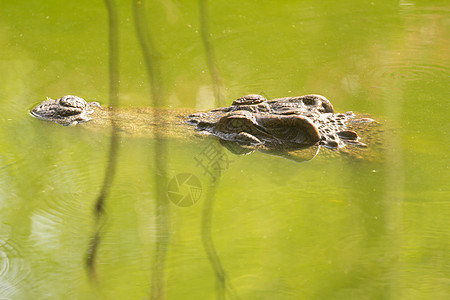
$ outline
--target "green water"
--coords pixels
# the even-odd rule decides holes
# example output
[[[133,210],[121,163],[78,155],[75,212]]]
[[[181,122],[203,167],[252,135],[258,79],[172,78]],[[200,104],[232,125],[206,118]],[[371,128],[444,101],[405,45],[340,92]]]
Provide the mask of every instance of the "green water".
[[[260,93],[270,98],[316,93],[326,96],[340,113],[349,110],[370,114],[382,124],[365,138],[374,137],[370,147],[379,149],[378,155],[362,158],[321,150],[314,160],[302,163],[262,153],[236,156],[210,139],[194,138],[161,140],[143,137],[119,136],[115,176],[104,201],[104,210],[94,214],[108,164],[110,139],[109,130],[87,130],[88,126],[65,127],[31,118],[27,110],[46,98],[72,94],[107,105],[109,100],[108,14],[103,1],[28,1],[23,3],[5,0],[0,5],[0,299],[424,299],[448,299],[450,292],[450,222],[448,105],[450,65],[450,5],[445,1],[208,1],[206,11],[209,48],[213,63],[208,66],[197,1],[143,1],[153,44],[152,60],[158,62],[158,88],[166,107],[202,110],[226,104],[247,93]],[[119,1],[120,82],[119,93],[120,107],[151,106],[152,90],[136,33],[132,1]],[[178,185],[170,180],[185,172],[200,180]],[[179,203],[176,196],[193,195]]]

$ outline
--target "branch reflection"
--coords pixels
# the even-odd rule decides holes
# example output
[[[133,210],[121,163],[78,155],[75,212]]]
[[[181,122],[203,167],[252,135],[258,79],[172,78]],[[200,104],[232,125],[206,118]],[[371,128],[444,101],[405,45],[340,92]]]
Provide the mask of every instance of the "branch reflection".
[[[151,299],[162,299],[165,297],[164,286],[164,274],[166,253],[169,241],[169,209],[167,193],[167,146],[164,137],[166,126],[153,126],[154,142],[153,157],[156,169],[153,183],[155,195],[156,239],[155,249],[153,259],[153,266],[151,284]],[[135,28],[143,55],[151,89],[151,103],[153,108],[152,115],[154,122],[164,124],[159,120],[162,116],[158,113],[157,109],[165,106],[165,101],[163,93],[163,84],[161,74],[160,60],[151,36],[150,27],[148,22],[149,18],[145,13],[145,1],[141,1],[133,0],[133,9],[135,24]]]
[[[111,134],[107,166],[102,187],[96,201],[94,209],[95,218],[95,232],[88,249],[86,256],[86,266],[90,275],[91,280],[96,280],[97,276],[96,273],[95,262],[101,238],[102,228],[106,221],[107,216],[104,209],[106,200],[108,196],[115,176],[117,161],[117,155],[119,142],[118,125],[110,113],[109,121],[111,122]],[[117,107],[119,103],[119,44],[118,15],[117,8],[114,0],[105,0],[105,4],[107,9],[109,21],[108,25],[109,33],[109,91],[110,107]]]
[[[222,106],[223,104],[221,88],[221,80],[217,66],[213,44],[209,40],[210,33],[209,28],[209,17],[208,13],[207,0],[199,0],[199,4],[200,32],[206,56],[208,69],[212,79],[214,91],[215,101],[215,106]]]
[[[212,180],[207,190],[205,202],[203,209],[202,220],[202,239],[204,247],[214,271],[216,278],[216,287],[217,299],[225,299],[227,293],[231,299],[237,298],[235,291],[229,282],[229,279],[218,255],[213,242],[211,230],[212,230],[212,217],[214,205],[216,198],[217,187],[221,176],[221,168],[213,168],[211,176]],[[213,45],[209,39],[209,22],[207,0],[199,0],[200,30],[206,56],[208,69],[213,82],[215,101],[216,106],[222,106],[221,94],[221,82],[216,63]],[[223,157],[223,148],[215,148],[219,152],[217,157]]]

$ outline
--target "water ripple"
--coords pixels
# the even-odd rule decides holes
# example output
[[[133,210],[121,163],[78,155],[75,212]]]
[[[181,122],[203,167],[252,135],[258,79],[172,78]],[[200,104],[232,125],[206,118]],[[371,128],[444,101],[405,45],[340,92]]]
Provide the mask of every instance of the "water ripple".
[[[409,62],[400,62],[387,65],[383,65],[373,71],[373,77],[377,79],[399,79],[407,81],[416,81],[418,80],[423,81],[430,80],[434,80],[442,78],[448,78],[450,75],[450,71],[448,67],[443,65],[422,63],[418,64],[412,64]]]
[[[2,299],[8,299],[13,296],[17,297],[20,292],[19,285],[23,285],[23,281],[30,275],[28,268],[24,265],[22,257],[18,247],[8,239],[0,239],[0,287],[1,293]]]
[[[97,195],[101,177],[99,178],[92,178],[96,170],[102,170],[103,158],[96,160],[90,160],[90,166],[86,168],[80,168],[77,163],[72,163],[59,162],[53,166],[47,173],[49,179],[43,187],[41,196],[46,204],[47,209],[49,214],[55,216],[54,220],[72,218],[78,219],[84,210],[91,210],[90,205]]]

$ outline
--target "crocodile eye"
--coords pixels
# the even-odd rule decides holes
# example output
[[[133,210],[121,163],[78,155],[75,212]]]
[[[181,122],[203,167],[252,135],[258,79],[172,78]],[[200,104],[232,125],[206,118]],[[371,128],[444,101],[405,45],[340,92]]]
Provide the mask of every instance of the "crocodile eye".
[[[265,101],[267,101],[267,99],[260,95],[254,94],[249,94],[251,95],[246,95],[233,101],[232,105],[253,105],[261,103]]]
[[[67,96],[64,96],[59,99],[59,103],[61,106],[79,108],[85,108],[87,104],[87,102],[83,99],[82,98],[70,95],[65,95]]]
[[[71,106],[70,103],[71,105],[71,100],[69,96],[64,96],[60,98],[59,103],[60,105],[67,106]]]

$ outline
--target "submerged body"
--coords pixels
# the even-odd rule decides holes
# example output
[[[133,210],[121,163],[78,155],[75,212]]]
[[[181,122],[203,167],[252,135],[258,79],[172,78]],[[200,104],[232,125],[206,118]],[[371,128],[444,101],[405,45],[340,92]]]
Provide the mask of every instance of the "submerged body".
[[[184,124],[194,125],[196,130],[200,133],[218,137],[223,145],[233,152],[239,154],[248,153],[255,150],[272,153],[283,153],[307,148],[314,146],[324,146],[328,148],[341,148],[348,144],[364,146],[356,132],[348,128],[353,123],[361,124],[374,121],[368,118],[356,119],[352,112],[340,113],[335,113],[332,104],[325,97],[318,95],[309,95],[297,97],[291,97],[268,100],[259,95],[246,95],[234,101],[230,107],[217,108],[207,112],[197,113],[186,116],[187,112],[177,111],[160,111],[148,109],[128,110],[115,110],[93,109],[101,106],[96,102],[87,102],[81,98],[74,96],[65,96],[56,100],[49,99],[34,107],[31,111],[31,115],[38,118],[67,126],[89,121],[102,126],[112,120],[117,124],[119,130],[136,133],[152,132],[155,127],[164,127],[163,133],[175,136],[189,130]]]

